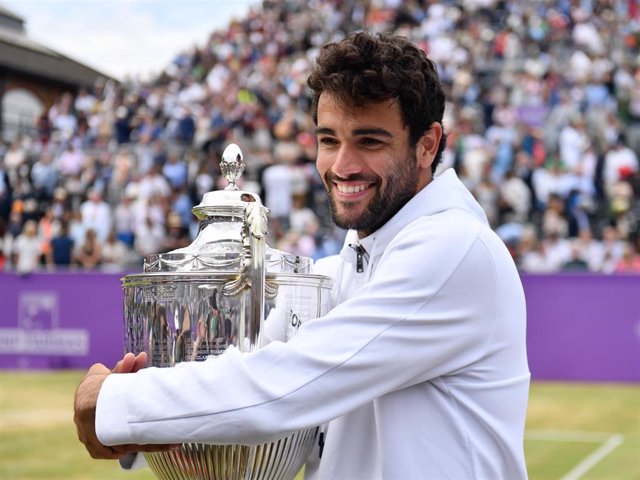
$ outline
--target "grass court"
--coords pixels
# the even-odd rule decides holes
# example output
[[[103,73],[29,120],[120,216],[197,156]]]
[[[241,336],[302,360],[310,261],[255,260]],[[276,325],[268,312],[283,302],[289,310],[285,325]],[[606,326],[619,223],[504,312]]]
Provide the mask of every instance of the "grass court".
[[[640,479],[640,384],[590,384],[533,382],[528,411],[525,447],[529,477],[533,480],[636,480]],[[72,418],[73,394],[84,372],[75,371],[37,372],[33,373],[0,371],[0,479],[10,480],[53,479],[76,480],[142,480],[155,478],[148,469],[133,473],[120,471],[116,462],[91,459],[77,439]]]

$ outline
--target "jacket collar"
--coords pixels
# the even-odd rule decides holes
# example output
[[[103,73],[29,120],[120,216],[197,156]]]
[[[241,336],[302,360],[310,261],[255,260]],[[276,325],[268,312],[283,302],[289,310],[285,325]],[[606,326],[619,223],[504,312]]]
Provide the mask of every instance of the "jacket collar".
[[[486,215],[473,196],[459,179],[453,169],[447,169],[435,178],[411,199],[384,225],[367,237],[359,239],[356,230],[348,230],[340,255],[344,261],[356,265],[356,253],[351,245],[361,245],[368,253],[372,259],[381,254],[402,229],[422,216],[437,214],[452,209],[462,209],[470,213],[484,223],[488,224]]]

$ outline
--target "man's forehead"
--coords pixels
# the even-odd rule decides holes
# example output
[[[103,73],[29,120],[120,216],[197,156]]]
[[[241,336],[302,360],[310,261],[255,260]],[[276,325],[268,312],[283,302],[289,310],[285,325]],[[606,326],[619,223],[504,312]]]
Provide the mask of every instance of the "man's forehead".
[[[359,102],[354,100],[347,96],[342,96],[329,92],[323,92],[318,99],[318,114],[321,110],[328,109],[342,111],[345,115],[354,116],[363,115],[370,111],[382,109],[390,110],[396,108],[400,109],[400,105],[396,97],[377,101],[373,101]]]
[[[386,100],[379,102],[371,102],[365,105],[353,105],[348,103],[342,102],[336,97],[327,96],[318,102],[318,108],[317,125],[320,130],[324,128],[352,130],[356,128],[368,127],[375,128],[383,128],[387,130],[401,130],[404,126],[399,104],[396,100]]]

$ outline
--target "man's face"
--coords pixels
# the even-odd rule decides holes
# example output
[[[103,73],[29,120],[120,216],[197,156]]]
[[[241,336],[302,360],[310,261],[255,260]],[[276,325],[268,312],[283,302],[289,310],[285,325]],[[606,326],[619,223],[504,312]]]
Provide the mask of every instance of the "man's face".
[[[344,107],[330,95],[324,93],[319,97],[316,134],[318,141],[317,168],[322,178],[329,195],[333,219],[340,228],[356,229],[361,237],[371,234],[389,220],[418,191],[419,179],[415,149],[410,148],[408,128],[403,125],[399,104],[391,100],[356,109]]]

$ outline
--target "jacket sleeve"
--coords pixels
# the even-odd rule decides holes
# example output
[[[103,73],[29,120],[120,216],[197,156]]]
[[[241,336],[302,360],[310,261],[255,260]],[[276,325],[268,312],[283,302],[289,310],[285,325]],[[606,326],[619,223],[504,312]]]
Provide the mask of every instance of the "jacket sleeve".
[[[196,442],[250,444],[270,441],[292,431],[322,424],[389,392],[461,370],[482,356],[494,327],[495,289],[495,271],[492,258],[479,233],[480,225],[452,224],[444,219],[413,221],[387,248],[369,281],[351,298],[335,308],[324,317],[306,322],[288,343],[274,342],[255,352],[243,354],[232,347],[222,355],[203,362],[187,362],[168,369],[148,368],[134,374],[110,375],[104,383],[98,399],[96,425],[98,437],[103,444]]]

